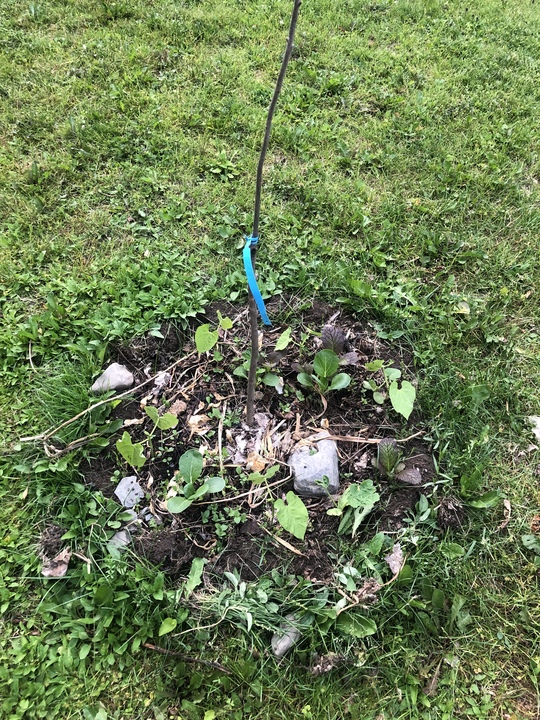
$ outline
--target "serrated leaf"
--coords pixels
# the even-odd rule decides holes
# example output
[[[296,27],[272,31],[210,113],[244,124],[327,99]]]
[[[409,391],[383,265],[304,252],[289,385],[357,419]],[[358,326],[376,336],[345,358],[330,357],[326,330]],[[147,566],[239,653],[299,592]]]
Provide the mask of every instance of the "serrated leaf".
[[[340,614],[337,619],[336,624],[339,630],[343,633],[359,639],[372,635],[377,632],[377,624],[372,620],[355,612],[345,611]]]
[[[186,598],[190,596],[194,589],[200,584],[205,563],[208,561],[204,558],[194,558],[184,587],[184,594]]]
[[[365,480],[360,484],[352,483],[345,491],[338,501],[338,506],[341,510],[348,506],[355,508],[373,508],[380,498],[375,488],[372,480]]]
[[[467,504],[472,507],[478,509],[485,509],[493,507],[499,503],[502,498],[501,494],[497,491],[491,491],[486,493],[479,498],[472,500],[468,501]]]
[[[339,368],[339,358],[336,353],[329,349],[325,349],[318,352],[315,356],[313,365],[315,373],[321,378],[329,378],[336,374]]]
[[[328,390],[339,390],[344,389],[350,385],[351,379],[350,375],[346,373],[339,373],[333,377],[330,385]]]
[[[287,505],[280,499],[276,500],[274,504],[277,519],[284,529],[298,539],[303,540],[304,538],[308,523],[308,512],[306,507],[301,499],[291,491],[286,494]]]
[[[179,460],[179,471],[182,478],[188,483],[193,482],[199,478],[202,472],[203,464],[203,460],[202,456],[198,450],[192,449],[184,453]]]
[[[191,499],[179,496],[170,498],[167,502],[167,510],[172,513],[176,514],[180,513],[184,511],[191,506],[192,503]]]
[[[400,389],[396,380],[390,384],[389,392],[390,400],[395,411],[408,419],[413,409],[416,396],[416,388],[408,381],[404,380]]]
[[[205,483],[207,486],[207,492],[211,493],[215,493],[220,492],[225,488],[226,483],[223,477],[217,476],[206,479]]]
[[[158,428],[162,430],[167,430],[176,427],[178,423],[178,418],[171,413],[166,413],[158,418],[157,424]]]
[[[173,618],[165,618],[162,623],[159,630],[158,635],[162,636],[171,632],[176,628],[177,624],[177,620]]]
[[[208,351],[214,347],[218,341],[219,336],[217,331],[211,331],[209,324],[205,324],[198,327],[195,334],[195,342],[198,354],[201,354]]]
[[[128,432],[124,432],[122,438],[116,442],[116,448],[129,465],[136,468],[142,467],[145,463],[146,459],[143,453],[143,445],[140,443],[133,444],[130,436]]]
[[[292,331],[291,328],[287,328],[280,336],[276,342],[275,351],[280,351],[285,349],[289,344],[291,340],[291,335]]]

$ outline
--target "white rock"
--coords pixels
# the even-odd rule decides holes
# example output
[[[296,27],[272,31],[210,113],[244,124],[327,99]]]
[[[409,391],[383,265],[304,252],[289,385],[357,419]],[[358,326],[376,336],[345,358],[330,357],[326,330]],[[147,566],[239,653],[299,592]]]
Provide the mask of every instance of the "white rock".
[[[90,393],[99,394],[111,390],[123,390],[128,389],[134,384],[134,376],[126,367],[118,363],[112,363],[96,380],[90,388]]]
[[[304,445],[297,448],[290,456],[288,463],[294,474],[294,489],[299,495],[307,497],[318,497],[335,494],[340,490],[339,478],[337,445],[335,441],[327,439],[329,433],[324,431],[308,438],[309,441],[320,440],[312,445]],[[328,478],[328,487],[320,484],[324,477]]]
[[[131,541],[131,535],[126,529],[118,531],[115,535],[113,535],[107,543],[107,547],[121,551],[129,545]]]
[[[533,434],[535,435],[536,439],[540,441],[540,416],[529,416],[528,419],[529,423],[533,426],[532,429]]]
[[[297,627],[298,619],[294,614],[286,615],[285,619],[281,624],[279,630],[272,636],[271,643],[272,651],[277,658],[281,658],[297,643],[301,636],[301,630]]]
[[[136,476],[129,476],[122,479],[114,491],[120,502],[124,507],[129,509],[135,506],[139,501],[143,499],[145,494],[144,491],[138,482]]]

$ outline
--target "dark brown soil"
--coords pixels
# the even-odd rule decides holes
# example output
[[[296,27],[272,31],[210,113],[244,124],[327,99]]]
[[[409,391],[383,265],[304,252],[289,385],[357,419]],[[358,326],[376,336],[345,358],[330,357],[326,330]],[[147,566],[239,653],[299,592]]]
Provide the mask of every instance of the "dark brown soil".
[[[39,543],[41,552],[47,557],[52,559],[60,552],[65,543],[61,539],[67,530],[55,524],[51,523],[46,525],[41,534]]]
[[[248,581],[277,567],[321,583],[331,579],[336,562],[343,553],[343,536],[337,536],[338,518],[326,514],[329,502],[307,499],[310,523],[303,543],[272,523],[271,505],[249,498],[248,470],[238,473],[234,463],[235,440],[241,433],[249,441],[255,435],[240,423],[244,412],[246,381],[232,373],[245,359],[248,334],[246,310],[222,302],[207,309],[207,321],[216,327],[219,312],[235,321],[232,330],[220,332],[218,360],[213,360],[213,351],[198,359],[193,343],[170,325],[162,326],[163,339],[152,337],[137,338],[127,346],[117,347],[114,359],[128,366],[139,383],[179,361],[170,371],[171,379],[161,391],[148,382],[115,408],[112,415],[125,423],[121,431],[128,430],[134,442],[143,442],[149,459],[138,472],[140,485],[149,491],[140,507],[149,506],[163,524],[134,536],[133,547],[138,554],[172,574],[185,573],[194,557],[207,557],[207,569],[219,573],[236,570]],[[284,317],[284,324],[265,329],[262,367],[284,379],[283,395],[260,382],[256,410],[270,417],[272,447],[265,445],[266,468],[281,462],[283,469],[293,442],[320,429],[321,417],[331,434],[338,437],[342,486],[372,477],[382,498],[378,509],[369,517],[366,537],[377,529],[391,531],[400,529],[418,501],[422,485],[434,479],[435,471],[429,448],[418,439],[419,416],[405,428],[402,420],[391,410],[389,401],[379,406],[362,383],[372,377],[384,388],[383,376],[367,372],[365,364],[377,358],[401,370],[403,379],[414,380],[411,354],[399,348],[392,348],[380,341],[371,327],[324,304],[279,297],[267,304],[271,318]],[[209,516],[208,504],[192,506],[175,517],[166,510],[166,495],[181,456],[186,450],[204,445],[209,474],[226,473],[228,503],[218,502]],[[341,369],[353,378],[348,389],[328,394],[325,410],[317,393],[302,387],[297,380],[298,367],[310,362],[321,346],[317,333],[330,320],[346,338],[343,352],[356,352],[356,360]],[[374,468],[376,444],[344,438],[354,436],[372,441],[385,437],[398,438],[412,435],[416,437],[400,446],[404,463],[420,471],[421,483],[413,487],[392,478],[385,478]],[[118,468],[126,475],[135,473],[129,466],[118,466],[117,451],[109,449],[79,467],[85,482],[108,497],[114,497],[113,473]],[[147,438],[155,429],[143,408],[151,404],[161,413],[174,411],[180,421],[174,430],[154,434],[149,452]],[[276,353],[273,347],[292,317],[294,321],[293,340],[286,349]],[[273,489],[273,497],[282,497],[293,487],[290,479]],[[243,516],[236,526],[225,514],[227,509]],[[216,531],[218,523],[230,528],[226,537]]]

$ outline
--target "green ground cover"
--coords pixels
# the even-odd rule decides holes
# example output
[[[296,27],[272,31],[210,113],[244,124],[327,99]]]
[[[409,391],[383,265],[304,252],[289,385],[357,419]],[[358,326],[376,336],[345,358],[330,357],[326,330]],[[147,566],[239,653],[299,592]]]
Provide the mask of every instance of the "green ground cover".
[[[410,552],[415,581],[384,592],[374,611],[379,633],[345,645],[319,631],[281,666],[264,653],[264,638],[235,626],[157,637],[163,620],[176,612],[179,591],[151,568],[104,555],[91,569],[82,563],[65,581],[40,579],[36,545],[44,519],[52,513],[85,536],[98,513],[114,515],[110,502],[80,485],[76,457],[52,464],[16,441],[76,411],[111,342],[156,330],[166,318],[183,328],[211,299],[245,300],[239,248],[250,225],[255,169],[268,105],[285,40],[291,3],[278,0],[257,4],[234,0],[141,1],[49,0],[27,3],[0,0],[0,434],[5,450],[1,465],[1,716],[8,718],[366,718],[536,718],[539,711],[538,542],[521,543],[540,507],[539,456],[525,418],[540,414],[539,230],[540,22],[537,5],[524,1],[304,0],[296,45],[278,109],[265,174],[259,267],[265,294],[289,293],[332,300],[378,325],[384,337],[413,347],[419,380],[419,400],[442,478],[455,493],[475,482],[477,492],[499,490],[510,503],[511,519],[502,531],[503,505],[470,513],[463,533],[445,538],[463,548],[465,555],[441,554],[433,516],[416,516],[417,546]],[[139,646],[144,639],[227,665],[232,675],[155,654]],[[306,670],[312,650],[340,652],[350,658],[345,667],[316,678]],[[421,580],[444,589],[445,601],[435,623],[433,600],[422,600]],[[56,390],[59,376],[71,378],[71,395]]]

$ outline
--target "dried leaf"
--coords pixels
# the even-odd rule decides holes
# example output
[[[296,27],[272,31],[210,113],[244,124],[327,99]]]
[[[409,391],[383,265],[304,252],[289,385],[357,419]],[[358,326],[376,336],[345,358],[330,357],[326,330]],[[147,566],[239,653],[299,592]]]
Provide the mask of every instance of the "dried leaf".
[[[133,418],[131,419],[125,419],[123,425],[125,427],[140,425],[144,423],[144,418]]]
[[[259,453],[255,452],[250,452],[247,457],[246,467],[253,472],[261,472],[266,466],[267,462]]]
[[[510,520],[511,516],[511,502],[507,499],[503,499],[504,513],[504,518],[503,522],[499,525],[498,530],[502,530],[506,528]]]
[[[188,419],[187,424],[190,430],[190,434],[203,435],[210,430],[209,419],[207,415],[202,414],[200,415],[193,415]]]
[[[62,577],[66,574],[71,556],[71,552],[70,548],[65,548],[52,559],[45,557],[43,559],[43,564],[41,572],[43,576],[48,577],[58,578]]]
[[[404,561],[404,557],[402,549],[400,543],[396,543],[393,547],[392,552],[388,555],[383,558],[388,565],[393,574],[393,575],[397,575],[401,570]]]
[[[169,413],[170,413],[176,416],[185,412],[187,408],[187,403],[182,400],[178,400],[173,403],[169,409]]]
[[[341,366],[357,366],[360,359],[358,353],[355,351],[351,351],[340,356],[340,362],[339,360]]]

